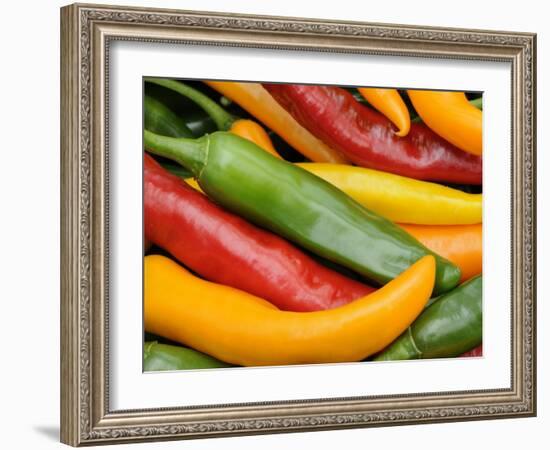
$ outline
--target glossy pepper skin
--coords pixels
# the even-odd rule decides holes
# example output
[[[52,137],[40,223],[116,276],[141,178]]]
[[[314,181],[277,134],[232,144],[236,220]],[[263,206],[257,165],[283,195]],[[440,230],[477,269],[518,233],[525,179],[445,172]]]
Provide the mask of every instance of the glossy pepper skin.
[[[267,92],[261,84],[257,83],[205,81],[207,85],[216,90],[239,105],[254,117],[276,133],[292,147],[309,159],[316,162],[346,163],[347,159],[337,151],[331,148],[312,134],[301,125]]]
[[[152,255],[144,258],[144,324],[147,331],[191,347],[228,363],[247,366],[256,366],[360,361],[388,345],[417,317],[431,295],[435,273],[435,260],[429,255],[423,258],[381,289],[346,305],[331,310],[299,313],[279,310],[265,300],[227,286],[207,282],[192,275],[173,261],[163,256]]]
[[[375,357],[376,361],[456,357],[481,344],[482,334],[482,277],[478,276],[443,295],[428,306],[406,331],[394,342],[380,354]]]
[[[482,161],[480,157],[466,153],[437,135],[425,125],[420,123],[413,123],[407,136],[401,137],[395,135],[391,122],[380,113],[357,102],[351,93],[338,87],[288,84],[263,84],[266,88],[281,105],[301,124],[313,134],[333,148],[339,151],[357,165],[393,173],[416,179],[464,184],[482,184]]]
[[[191,349],[172,345],[162,344],[155,341],[144,342],[143,371],[185,370],[219,368],[226,368],[232,366],[210,356]]]
[[[253,121],[248,119],[240,119],[230,114],[208,96],[184,83],[169,79],[155,78],[145,78],[148,82],[162,86],[178,93],[192,101],[204,110],[210,116],[217,126],[218,130],[225,131],[229,131],[244,138],[252,141],[269,153],[280,158],[280,156],[273,146],[268,134],[260,125]],[[145,128],[154,132],[156,131],[152,129],[145,124]],[[158,134],[169,135],[165,133],[157,132]]]
[[[258,123],[248,119],[239,119],[234,122],[229,130],[234,134],[249,140],[253,142],[266,151],[276,157],[281,158],[281,157],[275,148],[268,134]]]
[[[170,253],[178,260],[205,278],[223,284],[237,288],[268,300],[282,309],[294,311],[310,311],[334,308],[372,292],[374,288],[348,278],[323,266],[283,239],[267,231],[260,229],[214,204],[205,196],[185,185],[182,181],[159,166],[149,155],[144,156],[144,231],[147,238]]]
[[[409,97],[415,109],[426,125],[436,133],[462,150],[475,155],[482,155],[482,111],[469,102],[464,92],[416,90],[407,90]]]
[[[410,129],[410,115],[407,107],[397,90],[388,88],[357,88],[360,94],[375,108],[392,122],[397,128],[396,135],[402,137],[407,135]]]
[[[439,184],[422,181],[389,173],[366,168],[348,165],[321,163],[296,163],[301,167],[330,183],[347,194],[365,207],[395,222],[424,225],[453,225],[482,223],[482,194],[471,194]]]
[[[348,268],[380,284],[384,284],[393,279],[421,257],[433,253],[406,232],[388,220],[370,211],[330,184],[299,167],[270,155],[251,142],[228,133],[218,132],[196,140],[171,138],[157,135],[145,129],[144,136],[145,147],[151,152],[174,160],[193,172],[202,190],[217,203],[264,228],[268,229],[324,258]],[[436,255],[437,268],[435,292],[440,293],[451,289],[459,282],[460,270],[448,261]]]
[[[482,273],[482,225],[456,225],[440,226],[418,225],[410,225],[400,224],[400,226],[431,250],[447,259],[458,266],[461,271],[461,282],[465,281],[473,277]]]

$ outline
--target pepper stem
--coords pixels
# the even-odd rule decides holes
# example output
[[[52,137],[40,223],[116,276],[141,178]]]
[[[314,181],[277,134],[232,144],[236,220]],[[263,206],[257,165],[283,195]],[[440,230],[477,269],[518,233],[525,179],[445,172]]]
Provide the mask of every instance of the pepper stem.
[[[144,81],[162,86],[178,93],[189,99],[203,109],[212,119],[215,123],[218,129],[222,131],[228,131],[236,118],[225,110],[208,96],[186,84],[171,79],[155,78],[150,78],[146,77]]]
[[[173,138],[156,134],[148,130],[144,130],[144,146],[148,152],[164,157],[176,162],[191,171],[196,178],[199,175],[206,163],[209,136],[207,135],[198,139],[180,138]]]

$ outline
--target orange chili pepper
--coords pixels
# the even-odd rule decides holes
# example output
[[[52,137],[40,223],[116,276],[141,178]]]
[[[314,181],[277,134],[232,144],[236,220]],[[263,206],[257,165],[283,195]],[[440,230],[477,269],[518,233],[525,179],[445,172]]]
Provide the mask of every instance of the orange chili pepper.
[[[427,126],[440,136],[464,151],[476,155],[482,155],[482,112],[469,102],[464,92],[439,91],[407,90],[409,97],[415,109]]]
[[[281,157],[274,147],[270,138],[266,131],[257,123],[248,119],[237,119],[231,126],[229,130],[232,133],[251,141],[269,153],[281,159]]]
[[[460,268],[461,272],[461,282],[465,281],[482,272],[482,224],[470,225],[417,225],[399,224],[399,225],[432,251],[449,260]]]
[[[410,127],[410,115],[407,107],[399,93],[396,89],[372,88],[358,88],[358,90],[363,97],[376,109],[389,119],[398,129],[398,130],[395,134],[402,137],[408,134]]]
[[[338,152],[329,147],[300,125],[259,83],[224,82],[216,81],[205,81],[205,83],[239,105],[253,116],[279,135],[292,147],[314,162],[323,162],[344,163],[348,161]]]

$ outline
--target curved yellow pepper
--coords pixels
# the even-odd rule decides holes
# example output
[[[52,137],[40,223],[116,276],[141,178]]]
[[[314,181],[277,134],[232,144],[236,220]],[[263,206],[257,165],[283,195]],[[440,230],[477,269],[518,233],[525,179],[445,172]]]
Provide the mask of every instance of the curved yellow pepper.
[[[253,83],[214,81],[203,81],[208,85],[236,103],[280,136],[299,152],[312,161],[323,162],[346,162],[345,158],[338,152],[329,147],[300,125],[269,93],[260,83]]]
[[[407,90],[409,97],[415,109],[424,122],[436,133],[462,150],[475,155],[482,155],[482,112],[469,102],[464,92],[438,91]]]
[[[375,108],[390,120],[399,130],[395,134],[402,137],[407,135],[410,129],[410,115],[407,107],[399,93],[396,89],[372,88],[358,88],[358,90],[363,97]]]
[[[469,225],[482,223],[482,194],[471,194],[435,183],[417,180],[385,172],[354,166],[324,163],[295,163],[299,166],[330,183],[370,210],[387,218],[392,221],[405,224],[426,225]],[[186,182],[198,191],[203,192],[193,178],[187,178]]]
[[[311,163],[298,163],[296,164],[332,184],[369,209],[395,222],[414,224],[435,225],[459,225],[482,223],[482,194],[470,194],[434,183],[409,178],[376,170],[346,165]]]
[[[157,255],[144,257],[144,323],[147,331],[186,345],[229,363],[250,366],[345,362],[359,361],[384,348],[402,333],[421,312],[431,295],[435,278],[435,259],[430,255],[424,257],[382,288],[367,296],[335,309],[304,313],[281,311],[261,299],[233,288],[208,282],[196,277],[168,258]]]

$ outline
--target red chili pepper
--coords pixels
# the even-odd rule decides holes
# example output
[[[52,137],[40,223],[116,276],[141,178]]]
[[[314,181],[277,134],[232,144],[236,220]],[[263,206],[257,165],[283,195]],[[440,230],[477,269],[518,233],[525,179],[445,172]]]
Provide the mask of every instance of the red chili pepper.
[[[479,345],[479,346],[459,356],[462,357],[479,357],[483,355],[482,345]]]
[[[311,311],[329,309],[348,303],[375,290],[371,287],[351,279],[323,266],[283,239],[271,233],[258,228],[237,216],[224,210],[210,201],[207,197],[188,186],[177,177],[169,173],[149,156],[145,154],[144,165],[144,225],[146,238],[169,252],[178,260],[208,280],[237,288],[265,299],[281,309],[293,311]]]
[[[357,102],[351,94],[345,90],[334,86],[325,86],[282,84],[264,84],[264,86],[281,105],[303,126],[319,139],[340,152],[357,165],[389,172],[417,179],[467,184],[482,184],[482,158],[464,152],[437,135],[422,123],[413,123],[407,136],[403,137],[397,136],[391,122],[381,114]]]

